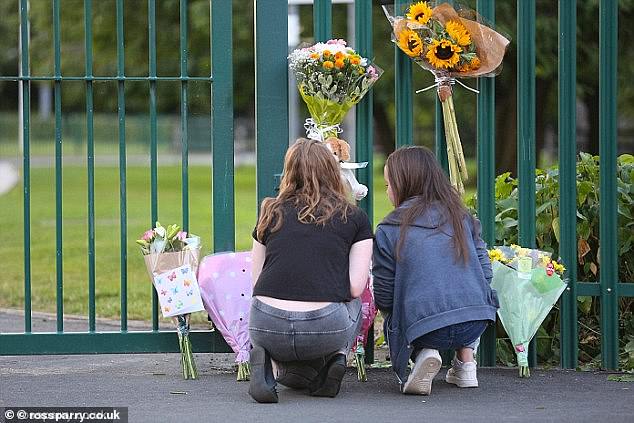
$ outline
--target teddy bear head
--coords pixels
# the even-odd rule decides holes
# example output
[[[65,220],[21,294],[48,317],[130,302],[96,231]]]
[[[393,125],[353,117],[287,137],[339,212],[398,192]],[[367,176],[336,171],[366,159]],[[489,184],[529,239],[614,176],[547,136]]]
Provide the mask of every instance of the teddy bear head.
[[[345,140],[334,137],[330,137],[325,140],[326,145],[332,153],[336,156],[339,161],[348,161],[350,158],[350,146]]]

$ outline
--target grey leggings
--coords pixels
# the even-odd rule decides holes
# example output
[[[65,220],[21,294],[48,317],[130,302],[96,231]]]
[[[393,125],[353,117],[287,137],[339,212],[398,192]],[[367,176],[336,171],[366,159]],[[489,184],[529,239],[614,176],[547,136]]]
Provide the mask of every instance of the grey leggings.
[[[253,297],[249,320],[249,331],[251,343],[262,347],[268,351],[274,360],[284,362],[311,360],[328,356],[340,352],[346,352],[353,346],[361,324],[361,302],[359,298],[346,303],[333,303],[321,309],[304,312],[283,310],[270,306]]]

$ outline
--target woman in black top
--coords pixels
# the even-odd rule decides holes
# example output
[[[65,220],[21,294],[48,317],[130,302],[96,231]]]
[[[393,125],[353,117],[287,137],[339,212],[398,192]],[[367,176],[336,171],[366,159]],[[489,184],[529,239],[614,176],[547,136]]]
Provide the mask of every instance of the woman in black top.
[[[372,231],[367,215],[349,201],[340,173],[338,162],[324,144],[313,140],[299,139],[287,152],[284,164],[284,172],[278,197],[263,200],[257,226],[254,231],[252,255],[254,288],[249,327],[252,345],[250,394],[257,402],[277,402],[276,381],[292,388],[308,388],[310,395],[333,397],[337,395],[345,370],[346,354],[357,335],[361,321],[361,304],[358,298],[363,291],[368,277],[372,246]],[[271,359],[275,360],[277,375],[273,375]]]

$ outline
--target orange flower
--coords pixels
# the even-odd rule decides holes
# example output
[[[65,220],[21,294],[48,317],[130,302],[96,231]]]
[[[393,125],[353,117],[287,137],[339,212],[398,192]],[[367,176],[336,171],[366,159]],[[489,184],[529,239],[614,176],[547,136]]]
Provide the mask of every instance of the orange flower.
[[[324,50],[323,53],[322,52],[324,58],[330,57],[333,54],[328,50]]]
[[[471,60],[470,65],[471,69],[475,69],[473,70],[480,68],[481,64],[481,60],[477,57],[475,57]]]
[[[320,57],[318,53],[313,53],[309,56],[313,59],[319,59],[319,57]]]
[[[345,65],[343,58],[335,61],[335,67],[339,68],[337,69],[342,69]]]
[[[354,65],[359,65],[360,63],[360,58],[357,56],[350,58],[350,63]]]
[[[335,55],[335,59],[338,60],[343,59],[345,58],[345,54],[342,52],[337,52]]]
[[[326,61],[323,63],[323,67],[328,70],[332,69],[334,66],[333,62],[331,61]]]

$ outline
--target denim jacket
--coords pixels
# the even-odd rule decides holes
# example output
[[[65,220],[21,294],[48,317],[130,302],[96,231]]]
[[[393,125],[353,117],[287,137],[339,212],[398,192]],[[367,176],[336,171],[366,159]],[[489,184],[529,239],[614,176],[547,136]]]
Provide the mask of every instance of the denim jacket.
[[[385,316],[385,332],[389,345],[392,365],[402,385],[406,379],[408,363],[412,352],[411,343],[420,336],[435,330],[462,322],[477,320],[495,321],[496,310],[499,306],[496,292],[490,287],[492,273],[486,245],[480,235],[480,222],[468,214],[463,221],[469,255],[466,262],[456,261],[453,244],[453,229],[439,205],[434,204],[411,224],[400,252],[400,258],[396,261],[396,247],[400,234],[400,212],[412,202],[408,200],[383,220],[376,229],[373,260],[374,291],[376,304]]]

